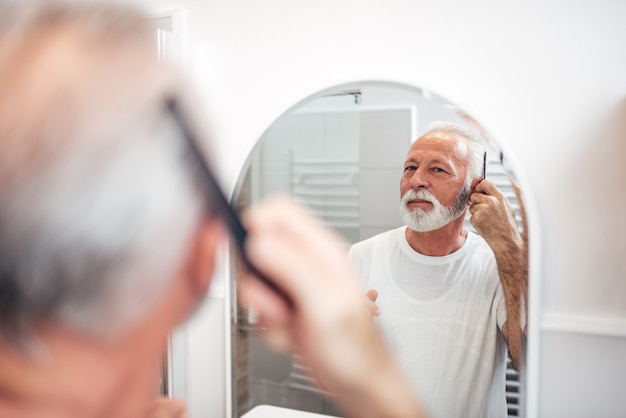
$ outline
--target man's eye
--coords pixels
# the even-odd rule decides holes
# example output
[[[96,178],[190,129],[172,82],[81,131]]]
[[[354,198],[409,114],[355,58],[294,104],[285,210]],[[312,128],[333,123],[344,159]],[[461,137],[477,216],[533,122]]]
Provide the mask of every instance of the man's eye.
[[[434,167],[431,169],[435,172],[440,173],[444,173],[447,172],[443,169],[439,167]]]
[[[415,171],[417,167],[415,166],[406,166],[404,169],[404,171]]]

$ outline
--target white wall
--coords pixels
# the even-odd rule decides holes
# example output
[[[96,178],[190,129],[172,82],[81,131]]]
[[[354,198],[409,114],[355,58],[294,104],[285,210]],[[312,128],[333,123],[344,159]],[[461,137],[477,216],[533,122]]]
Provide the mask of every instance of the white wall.
[[[426,88],[460,106],[478,119],[503,145],[528,194],[531,227],[532,311],[531,315],[529,416],[555,417],[620,416],[626,408],[626,397],[617,391],[625,386],[626,286],[626,221],[623,208],[626,203],[626,34],[626,1],[562,1],[541,2],[389,0],[384,1],[288,0],[141,0],[151,10],[179,8],[185,9],[187,53],[218,140],[216,152],[225,184],[232,188],[249,149],[271,123],[288,108],[309,95],[334,85],[357,80],[388,80]],[[188,392],[204,394],[200,403],[193,403],[193,417],[209,416],[210,403],[224,411],[224,400],[196,380],[188,382]],[[190,327],[189,344],[197,348],[208,329]],[[221,354],[208,346],[202,352],[208,356]]]

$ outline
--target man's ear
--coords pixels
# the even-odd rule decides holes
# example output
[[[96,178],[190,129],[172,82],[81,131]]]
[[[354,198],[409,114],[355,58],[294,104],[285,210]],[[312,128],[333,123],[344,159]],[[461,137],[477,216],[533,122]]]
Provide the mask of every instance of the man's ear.
[[[483,179],[481,178],[477,178],[472,181],[470,190],[471,190],[470,194],[468,197],[468,205],[469,203],[469,199],[473,193],[474,194],[477,191],[475,190],[477,186]]]
[[[190,253],[186,270],[190,290],[195,293],[200,294],[206,293],[209,287],[214,271],[217,250],[224,238],[225,232],[221,222],[215,217],[211,217],[202,221],[199,226],[191,244]]]

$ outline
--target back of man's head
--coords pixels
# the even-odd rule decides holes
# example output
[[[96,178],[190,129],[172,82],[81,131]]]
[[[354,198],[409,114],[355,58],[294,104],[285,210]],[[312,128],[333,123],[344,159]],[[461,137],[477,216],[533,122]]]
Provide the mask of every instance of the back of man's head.
[[[42,1],[33,5],[17,4],[0,11],[0,183],[0,341],[26,341],[37,326],[53,321],[72,329],[104,337],[125,329],[148,312],[182,263],[188,241],[201,216],[202,205],[179,132],[165,112],[164,97],[176,93],[173,73],[159,64],[149,25],[142,15],[121,5],[88,3],[84,5]]]

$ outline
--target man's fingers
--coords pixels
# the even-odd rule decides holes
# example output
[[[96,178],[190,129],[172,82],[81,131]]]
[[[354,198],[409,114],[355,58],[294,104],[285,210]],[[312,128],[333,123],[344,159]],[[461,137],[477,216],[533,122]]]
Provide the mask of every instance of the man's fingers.
[[[487,195],[496,196],[494,197],[499,197],[503,196],[501,192],[493,182],[487,179],[485,179],[476,185],[475,190],[476,193],[483,193]]]
[[[238,298],[241,305],[254,311],[258,316],[258,320],[257,324],[262,336],[269,346],[278,351],[287,351],[292,349],[292,342],[288,330],[288,324],[291,313],[288,306],[284,300],[257,279],[247,272],[241,276],[238,288]]]
[[[253,310],[261,315],[269,321],[273,323],[277,322],[289,316],[289,307],[282,297],[281,297],[251,274],[246,272],[239,277],[238,296],[240,303],[245,307]]]
[[[473,206],[481,204],[494,205],[498,203],[499,199],[497,196],[480,193],[473,193],[470,197],[470,201],[472,205]]]
[[[294,303],[301,297],[307,298],[340,284],[335,282],[324,283],[332,277],[341,277],[349,274],[344,254],[340,249],[342,244],[339,238],[321,225],[319,220],[310,215],[303,207],[286,198],[274,198],[258,205],[248,212],[246,219],[249,230],[247,246],[247,253],[256,266],[294,298]],[[338,272],[342,267],[346,269]]]
[[[378,296],[378,292],[374,289],[370,289],[370,290],[366,292],[366,300],[365,302],[368,309],[372,316],[379,316],[380,314],[380,310],[376,304],[375,302]]]
[[[378,296],[378,293],[376,289],[371,289],[367,291],[366,294],[371,301],[374,302],[375,302]]]
[[[276,324],[261,316],[258,325],[260,334],[266,343],[273,349],[280,352],[289,352],[294,351],[293,340],[288,327],[287,327],[282,324]]]
[[[470,197],[470,203],[471,201],[472,205],[476,205],[480,203],[484,202],[487,197],[487,195],[486,195],[481,192],[474,192]]]

